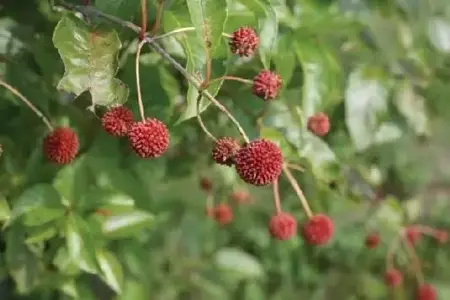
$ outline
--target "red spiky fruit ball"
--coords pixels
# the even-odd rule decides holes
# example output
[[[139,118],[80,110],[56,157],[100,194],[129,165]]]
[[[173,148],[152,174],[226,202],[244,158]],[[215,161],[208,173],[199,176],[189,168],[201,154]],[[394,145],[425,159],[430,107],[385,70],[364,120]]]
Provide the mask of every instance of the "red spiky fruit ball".
[[[254,77],[253,82],[252,90],[253,94],[261,98],[266,101],[275,99],[278,95],[278,93],[281,88],[282,84],[282,80],[281,76],[271,71],[267,70],[262,70],[258,75]]]
[[[44,154],[50,162],[61,165],[67,164],[73,161],[77,154],[79,149],[79,142],[77,134],[70,128],[66,127],[60,127],[55,129],[51,132],[44,138],[43,145],[43,150]]]
[[[330,217],[323,214],[317,214],[309,219],[303,226],[302,231],[302,235],[304,239],[307,243],[312,245],[319,246],[327,244],[331,239],[334,233],[334,224]]]
[[[133,122],[133,115],[130,109],[126,107],[122,106],[117,106],[110,109],[103,115],[101,119],[102,125],[105,131],[111,135],[115,136],[120,137],[126,136],[130,127]]]
[[[297,222],[295,218],[290,214],[281,212],[271,217],[269,224],[269,231],[272,237],[279,240],[287,240],[291,238],[296,235],[297,231]]]
[[[409,242],[413,245],[419,241],[422,237],[422,233],[416,228],[413,226],[411,226],[406,229],[406,237]]]
[[[236,54],[242,57],[247,57],[253,54],[257,48],[259,44],[259,38],[253,28],[247,26],[243,26],[238,29],[232,33],[232,36],[229,43],[230,47],[232,53]]]
[[[212,151],[212,157],[215,162],[219,164],[229,166],[233,165],[234,161],[234,157],[241,146],[234,138],[229,137],[225,137],[217,140]]]
[[[231,207],[225,203],[220,203],[214,208],[213,212],[213,216],[216,221],[221,225],[225,225],[229,223],[233,220],[233,213]]]
[[[435,289],[432,285],[426,283],[420,285],[417,291],[416,299],[419,300],[436,300],[437,298],[437,293]]]
[[[264,186],[272,183],[280,176],[282,169],[283,157],[280,148],[274,143],[265,139],[259,139],[250,142],[240,149],[237,153],[234,158],[236,170],[241,179],[250,184],[258,186]]]
[[[367,248],[372,249],[377,248],[380,243],[381,240],[379,234],[377,233],[371,233],[366,236],[365,245]]]
[[[330,122],[327,114],[323,113],[324,112],[319,112],[314,115],[310,116],[307,121],[307,127],[309,131],[316,135],[321,137],[326,135],[329,132],[330,128]]]
[[[203,191],[208,192],[210,192],[212,190],[212,186],[213,186],[212,182],[209,178],[203,177],[201,178],[200,179],[200,187]]]
[[[246,204],[250,202],[251,201],[251,197],[250,193],[246,190],[242,189],[238,190],[236,190],[231,193],[230,197],[235,203],[240,204]]]
[[[142,158],[156,158],[165,153],[168,148],[170,139],[168,130],[165,124],[159,120],[154,118],[146,118],[145,120],[133,123],[130,128],[128,133],[128,137],[131,147],[138,156]]]

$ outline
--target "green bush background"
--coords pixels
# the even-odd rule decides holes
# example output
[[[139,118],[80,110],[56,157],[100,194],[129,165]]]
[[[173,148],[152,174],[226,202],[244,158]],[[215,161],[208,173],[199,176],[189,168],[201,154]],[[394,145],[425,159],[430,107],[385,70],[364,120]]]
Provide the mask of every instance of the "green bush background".
[[[4,146],[0,162],[0,222],[4,224],[0,240],[0,299],[109,299],[126,300],[155,299],[240,299],[245,300],[334,299],[411,299],[416,286],[412,272],[407,272],[404,286],[392,296],[382,282],[387,244],[401,225],[415,222],[449,229],[450,169],[448,127],[450,123],[450,5],[447,0],[338,1],[286,0],[166,0],[161,32],[209,23],[213,45],[213,73],[216,78],[227,73],[251,79],[262,68],[272,68],[284,78],[283,88],[278,99],[266,104],[252,95],[248,86],[233,82],[224,82],[217,97],[237,118],[251,138],[267,137],[280,144],[286,157],[307,169],[296,175],[315,212],[327,212],[335,220],[336,234],[331,244],[320,248],[309,247],[298,237],[284,243],[269,239],[267,223],[274,210],[270,188],[252,188],[240,181],[232,168],[213,166],[210,157],[211,142],[200,129],[194,117],[196,93],[179,74],[157,54],[145,47],[141,60],[141,78],[146,115],[158,117],[169,125],[172,145],[164,157],[153,160],[137,159],[124,140],[113,139],[102,131],[98,117],[88,109],[94,103],[97,116],[110,104],[124,101],[137,115],[136,88],[134,73],[135,33],[93,17],[87,26],[62,9],[54,11],[47,0],[5,1],[0,4],[0,77],[17,88],[57,124],[73,126],[80,136],[81,147],[78,159],[68,166],[56,167],[45,161],[40,148],[46,130],[41,121],[6,90],[0,89],[0,143]],[[450,248],[425,238],[417,248],[427,281],[435,285],[442,300],[450,296]],[[222,228],[205,216],[205,195],[197,184],[202,176],[213,178],[215,202],[228,201],[231,191],[247,188],[255,200],[254,204],[233,205],[235,219],[232,224]],[[193,31],[161,40],[162,46],[192,73],[201,73],[205,64],[201,37]],[[62,82],[64,66],[55,44],[68,59],[91,59],[82,77],[96,68],[116,84],[103,89],[92,81],[93,98],[85,87]],[[252,59],[241,59],[231,55],[221,32],[230,33],[243,25],[253,26],[261,37],[261,48]],[[139,0],[96,0],[94,5],[102,11],[139,24]],[[211,106],[202,113],[206,125],[218,136],[239,136],[235,128],[224,115]],[[312,136],[305,128],[305,119],[318,110],[330,114],[332,131],[323,139]],[[283,208],[293,213],[301,222],[306,218],[287,181],[280,181]],[[103,47],[80,51],[73,45],[89,46],[89,40],[75,40],[76,34],[89,36],[89,30],[108,33]],[[366,250],[363,244],[366,233],[373,230],[381,232],[383,245],[376,250]],[[405,253],[399,252],[398,262],[403,271],[408,269]],[[149,22],[155,18],[156,1],[149,1]],[[113,216],[105,217],[93,213],[100,208],[110,210]],[[60,31],[53,36],[57,24],[66,14],[71,16],[60,22]],[[378,198],[384,200],[374,209],[369,208]],[[106,55],[108,64],[99,60]],[[114,75],[124,83],[118,85]]]

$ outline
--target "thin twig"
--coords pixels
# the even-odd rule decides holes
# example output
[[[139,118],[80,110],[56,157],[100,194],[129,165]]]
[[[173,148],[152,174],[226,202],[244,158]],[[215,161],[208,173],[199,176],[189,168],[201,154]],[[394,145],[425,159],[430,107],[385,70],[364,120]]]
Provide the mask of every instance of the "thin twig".
[[[397,249],[399,245],[400,240],[399,236],[395,236],[393,240],[390,243],[386,256],[386,269],[389,270],[393,268],[394,264],[394,256]]]
[[[53,127],[50,122],[38,108],[34,106],[31,102],[16,89],[7,83],[5,82],[0,78],[0,85],[4,87],[9,90],[9,91],[15,95],[26,105],[43,121],[50,131],[53,131]]]
[[[153,37],[153,41],[154,39],[155,41],[161,39],[174,35],[181,33],[193,31],[195,31],[195,27],[185,27],[183,28],[179,28],[169,32],[162,34],[158,36]]]
[[[139,39],[142,40],[144,39],[146,34],[147,28],[147,14],[148,16],[147,7],[147,0],[141,0],[141,29],[139,35]]]
[[[411,242],[407,239],[403,233],[401,233],[401,238],[406,249],[412,261],[413,266],[415,270],[417,279],[420,285],[424,283],[424,277],[422,271],[420,260],[417,255]]]
[[[282,212],[281,208],[281,204],[279,191],[278,178],[273,182],[273,189],[274,201],[277,214],[281,213]]]
[[[151,36],[154,36],[159,30],[162,17],[163,10],[164,6],[164,0],[160,0],[156,1],[158,2],[157,12],[153,27],[150,33]]]
[[[141,118],[144,122],[145,116],[142,98],[140,82],[140,71],[139,73],[140,65],[140,54],[143,46],[146,42],[145,38],[144,40],[140,41],[137,46],[136,56],[135,65],[136,78],[137,90],[138,102],[139,110]]]
[[[195,27],[182,27],[184,28],[179,28],[160,35],[156,36],[153,37],[153,40],[158,40],[175,35],[179,34],[180,33],[191,32],[195,31]],[[222,33],[222,36],[226,37],[230,37],[232,36],[226,33]]]
[[[251,80],[246,79],[238,77],[232,76],[224,76],[210,80],[208,85],[210,85],[215,82],[217,81],[224,80],[229,80],[238,81],[247,84],[253,84],[253,81]]]
[[[202,97],[202,96],[200,93],[196,100],[196,114],[198,122],[201,128],[205,133],[208,137],[210,137],[213,141],[217,141],[217,138],[208,130],[203,122],[200,112],[199,108]]]
[[[165,59],[191,83],[197,90],[217,107],[221,111],[227,115],[237,128],[240,134],[246,143],[248,143],[249,139],[244,130],[237,120],[234,117],[210,92],[205,89],[202,89],[201,83],[180,64],[151,37],[147,35],[145,39],[151,48]],[[64,7],[71,10],[77,11],[81,13],[104,18],[104,19],[126,28],[128,28],[139,34],[141,30],[140,27],[130,22],[124,21],[119,18],[104,13],[90,6],[81,6],[68,3],[61,0],[60,4]]]
[[[298,170],[296,171],[304,172],[305,170],[304,168],[299,165],[290,163],[288,163],[287,166],[291,169]]]
[[[288,165],[283,164],[283,170],[288,180],[299,198],[303,208],[308,218],[312,218],[313,217],[313,213],[304,194],[293,175],[292,174],[287,166]]]

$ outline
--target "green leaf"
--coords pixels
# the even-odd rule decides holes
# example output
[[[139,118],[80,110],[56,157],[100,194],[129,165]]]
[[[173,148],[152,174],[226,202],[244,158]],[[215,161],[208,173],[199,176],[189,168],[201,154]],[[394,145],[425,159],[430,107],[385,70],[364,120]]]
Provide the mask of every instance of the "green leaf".
[[[104,13],[117,16],[123,19],[129,19],[134,16],[139,12],[140,4],[140,0],[95,0],[95,6]]]
[[[387,112],[387,101],[388,91],[383,82],[377,79],[371,78],[366,78],[363,74],[361,69],[355,71],[350,75],[345,97],[346,119],[346,124],[356,149],[360,151],[365,149],[375,143],[375,136],[379,126],[379,122],[378,118],[380,114]]]
[[[266,13],[265,17],[259,20],[259,29],[260,43],[258,49],[260,56],[262,62],[265,69],[270,69],[271,59],[276,45],[278,33],[278,21],[276,13],[270,1],[260,1],[265,3]]]
[[[223,248],[216,253],[214,257],[214,261],[218,267],[224,270],[235,272],[237,276],[238,275],[242,276],[243,279],[260,278],[264,275],[264,270],[262,266],[258,260],[249,254],[238,249],[232,248]]]
[[[276,71],[283,79],[283,88],[287,87],[291,79],[294,70],[297,64],[295,52],[291,51],[296,45],[295,41],[292,35],[286,34],[281,36],[277,46],[276,54],[273,59],[274,59],[274,63],[276,67]]]
[[[153,222],[154,216],[144,211],[133,211],[129,212],[112,216],[105,220],[102,227],[103,233],[109,237],[114,238],[128,237],[129,236],[137,233],[141,230],[150,226]]]
[[[302,39],[295,44],[296,53],[304,74],[302,93],[302,108],[305,119],[317,112],[322,112],[338,104],[341,98],[340,89],[341,84],[340,79],[340,67],[335,56],[324,46],[320,44],[313,39]]]
[[[90,273],[97,273],[97,267],[94,254],[95,244],[88,225],[84,220],[77,216],[72,215],[67,218],[65,232],[68,254],[68,260],[72,262],[80,268],[80,269]]]
[[[425,99],[419,95],[415,93],[415,92],[411,83],[405,81],[404,83],[400,85],[397,91],[395,99],[395,103],[400,112],[406,119],[408,123],[414,130],[418,134],[428,134],[430,129],[425,105]]]
[[[11,18],[2,18],[0,21],[0,54],[7,54],[9,57],[16,54],[25,47],[24,43],[19,39],[14,32],[12,31],[16,29],[19,24]]]
[[[16,226],[11,228],[6,234],[6,261],[9,272],[14,280],[16,288],[19,294],[23,294],[31,292],[39,283],[40,279],[41,279],[42,263],[28,248],[24,242],[25,234],[22,228]]]
[[[275,48],[277,40],[278,34],[278,22],[277,15],[271,1],[267,0],[239,0],[242,4],[246,6],[249,10],[253,12],[255,16],[258,20],[258,34],[260,39],[260,43],[258,49],[260,56],[262,62],[265,69],[270,69],[270,64],[273,53],[276,49]]]
[[[178,35],[177,37],[181,42],[183,46],[187,60],[186,68],[187,72],[198,78],[198,82],[202,82],[206,66],[206,57],[204,45],[201,40],[194,36],[190,35]],[[177,5],[172,7],[170,11],[165,12],[164,17],[164,27],[167,32],[182,27],[192,26],[190,16],[185,13],[187,8],[182,2]],[[229,51],[227,43],[220,43],[215,50],[213,57],[211,78],[219,78],[223,76],[227,73]],[[189,84],[186,100],[186,106],[178,120],[177,124],[196,116],[196,101],[198,97],[198,91],[192,83]],[[214,96],[217,94],[224,80],[220,80],[210,85],[207,90]],[[200,105],[200,113],[204,111],[210,104],[210,100],[202,99]]]
[[[51,224],[45,224],[37,227],[33,227],[29,230],[25,243],[30,244],[39,243],[50,239],[57,235],[57,228],[54,224],[50,223]]]
[[[149,297],[147,288],[143,283],[134,281],[132,280],[127,280],[124,285],[122,294],[115,300],[125,300],[134,299],[138,300],[143,299],[148,299]]]
[[[65,72],[64,76],[58,84],[58,88],[73,93],[78,96],[85,91],[89,91],[92,97],[92,103],[95,105],[102,105],[107,106],[126,102],[129,93],[128,89],[119,79],[115,78],[118,68],[118,52],[122,46],[116,31],[107,31],[99,29],[95,31],[91,31],[87,25],[75,17],[65,16],[56,26],[53,36],[53,43],[58,50],[65,66]]]
[[[91,175],[89,171],[88,165],[86,163],[86,158],[87,157],[83,156],[78,158],[75,162],[64,167],[59,170],[53,182],[54,187],[65,200],[71,203],[77,203],[85,193],[89,186],[92,181],[89,175]]]
[[[9,205],[6,198],[2,195],[0,193],[0,221],[6,221],[10,218],[11,212]]]
[[[434,18],[429,21],[428,30],[428,35],[431,42],[434,47],[440,51],[444,53],[450,53],[450,22],[442,18]]]
[[[11,219],[14,220],[20,217],[24,217],[23,221],[26,226],[35,226],[43,224],[56,219],[64,215],[65,209],[61,202],[61,198],[57,191],[49,184],[38,184],[26,190],[14,201],[12,209],[12,215]]]
[[[123,276],[122,267],[118,260],[114,254],[108,251],[104,250],[96,250],[96,257],[100,267],[102,273],[101,277],[116,293],[120,294],[122,290]]]
[[[109,211],[113,214],[117,213],[121,213],[130,211],[134,209],[135,202],[133,198],[126,194],[121,193],[102,189],[98,188],[93,188],[86,195],[83,199],[83,210],[89,210],[101,208]]]
[[[210,44],[210,49],[212,57],[214,57],[214,53],[221,43],[225,25],[228,15],[227,0],[188,0],[187,3],[192,22],[194,25],[198,36],[201,42],[205,45]]]

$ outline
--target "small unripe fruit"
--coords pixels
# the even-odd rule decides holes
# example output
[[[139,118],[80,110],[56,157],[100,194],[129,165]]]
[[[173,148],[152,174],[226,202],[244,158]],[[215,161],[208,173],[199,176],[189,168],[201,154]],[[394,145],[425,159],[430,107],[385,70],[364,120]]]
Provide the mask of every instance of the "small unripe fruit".
[[[217,140],[212,151],[212,157],[215,162],[219,164],[229,166],[233,165],[234,161],[234,157],[240,148],[239,143],[233,138],[229,137],[225,137]]]
[[[156,158],[165,153],[169,145],[169,133],[165,124],[159,120],[154,118],[148,118],[143,121],[133,123],[130,128],[128,133],[128,137],[131,147],[138,156],[142,158]]]
[[[208,192],[210,192],[212,189],[212,182],[209,178],[203,177],[200,180],[200,187],[203,191]]]
[[[248,191],[246,190],[236,190],[231,193],[230,197],[235,203],[240,204],[245,204],[250,202],[251,198],[251,197]]]
[[[233,214],[232,210],[229,205],[228,205],[224,203],[220,203],[215,207],[213,212],[214,218],[219,224],[224,225],[225,225],[231,222],[233,218]]]
[[[419,300],[436,300],[437,298],[437,294],[435,289],[432,285],[428,284],[423,284],[421,285],[420,285],[417,291],[416,299]]]
[[[448,240],[448,234],[447,232],[442,230],[438,230],[435,234],[435,238],[441,243],[446,243]]]
[[[43,145],[43,151],[48,160],[56,164],[61,164],[59,165],[67,164],[73,161],[77,154],[79,149],[79,142],[77,134],[70,128],[66,127],[60,127],[55,129],[51,132],[44,138]]]
[[[250,184],[261,186],[267,185],[272,183],[280,176],[282,169],[283,157],[280,148],[274,143],[265,139],[259,139],[250,142],[238,151],[234,158],[236,170],[241,179]]]
[[[123,106],[118,106],[112,108],[106,112],[102,117],[101,122],[102,120],[102,125],[105,131],[114,136],[122,137],[127,135],[128,131],[130,127],[133,122],[133,115],[130,109]]]
[[[411,226],[406,229],[406,237],[409,242],[413,245],[418,242],[421,238],[422,237],[422,233],[417,229],[415,227]]]
[[[281,76],[275,73],[268,70],[262,70],[258,75],[254,77],[253,82],[252,90],[254,95],[258,96],[266,101],[274,99],[278,96],[278,93],[281,88],[282,84],[282,80]]]
[[[372,233],[368,235],[367,236],[365,242],[365,246],[370,249],[376,248],[380,243],[380,237],[378,233]]]
[[[317,246],[324,245],[328,243],[331,239],[334,233],[334,225],[332,220],[327,216],[322,214],[318,214],[310,218],[303,226],[302,231],[302,235],[305,241],[309,244]]]
[[[290,214],[281,212],[271,217],[269,224],[269,231],[272,237],[279,240],[286,240],[291,238],[296,235],[297,231],[297,222],[295,218]]]
[[[111,211],[107,209],[103,208],[100,208],[95,211],[96,216],[97,215],[107,217],[111,215]]]
[[[245,27],[241,27],[234,32],[233,33],[229,43],[230,47],[232,53],[236,54],[242,57],[248,57],[254,53],[259,44],[259,38],[254,30],[250,27],[243,26]]]
[[[384,280],[386,285],[390,287],[396,287],[400,285],[402,283],[403,279],[403,274],[398,270],[394,268],[391,269],[386,271],[384,275]]]
[[[324,113],[321,112],[309,117],[307,123],[307,127],[309,131],[318,136],[324,136],[329,132],[330,128],[330,124],[328,116]]]

